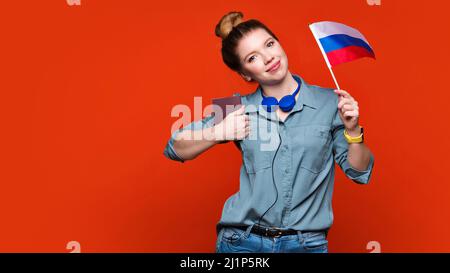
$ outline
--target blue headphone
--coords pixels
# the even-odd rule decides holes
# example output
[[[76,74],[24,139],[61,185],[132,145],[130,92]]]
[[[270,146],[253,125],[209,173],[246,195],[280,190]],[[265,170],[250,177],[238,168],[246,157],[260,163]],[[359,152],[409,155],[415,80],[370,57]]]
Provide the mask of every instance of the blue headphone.
[[[299,91],[300,90],[301,82],[297,77],[293,76],[293,78],[297,81],[298,85],[296,89],[293,94],[284,96],[278,103],[278,100],[274,97],[268,97],[264,96],[263,92],[261,92],[263,99],[261,103],[264,107],[264,109],[268,112],[272,112],[272,110],[276,110],[275,106],[279,106],[282,111],[284,112],[288,112],[292,110],[296,103],[295,97]]]

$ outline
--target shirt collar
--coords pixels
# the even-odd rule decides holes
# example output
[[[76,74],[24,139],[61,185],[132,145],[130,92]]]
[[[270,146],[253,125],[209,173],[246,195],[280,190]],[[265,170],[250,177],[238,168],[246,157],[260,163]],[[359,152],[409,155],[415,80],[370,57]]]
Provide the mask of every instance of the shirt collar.
[[[293,73],[293,77],[297,77],[301,81],[301,85],[298,98],[292,112],[298,111],[302,110],[304,105],[305,105],[314,109],[318,109],[317,108],[316,100],[314,98],[314,94],[307,83],[299,76]],[[262,90],[260,85],[258,85],[257,89],[252,93],[245,97],[246,101],[245,105],[246,105],[245,113],[255,112],[259,112],[265,115],[271,115],[261,106],[262,98],[263,100],[262,94]]]

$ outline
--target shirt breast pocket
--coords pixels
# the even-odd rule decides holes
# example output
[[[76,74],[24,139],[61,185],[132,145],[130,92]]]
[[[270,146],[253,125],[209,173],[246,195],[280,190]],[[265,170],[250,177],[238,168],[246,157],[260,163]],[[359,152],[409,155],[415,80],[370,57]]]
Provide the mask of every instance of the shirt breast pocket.
[[[300,162],[300,167],[304,169],[308,170],[314,173],[319,173],[324,170],[326,165],[326,161],[331,151],[331,135],[330,126],[320,125],[307,125],[300,127],[298,132],[295,132],[299,135],[294,136],[294,142],[297,147],[301,157]]]
[[[261,171],[261,170],[266,169],[271,167],[271,160],[270,155],[271,155],[270,151],[266,151],[260,147],[260,142],[255,140],[251,140],[243,139],[240,144],[243,155],[243,162],[246,170],[248,174],[254,174]]]

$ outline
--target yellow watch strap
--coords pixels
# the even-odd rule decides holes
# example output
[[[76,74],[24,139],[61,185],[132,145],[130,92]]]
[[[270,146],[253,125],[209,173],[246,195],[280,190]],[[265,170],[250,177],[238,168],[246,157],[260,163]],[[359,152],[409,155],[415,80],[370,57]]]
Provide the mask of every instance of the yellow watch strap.
[[[348,143],[359,143],[363,142],[363,133],[361,125],[360,127],[362,132],[361,133],[359,136],[355,137],[350,136],[344,128],[344,135]]]

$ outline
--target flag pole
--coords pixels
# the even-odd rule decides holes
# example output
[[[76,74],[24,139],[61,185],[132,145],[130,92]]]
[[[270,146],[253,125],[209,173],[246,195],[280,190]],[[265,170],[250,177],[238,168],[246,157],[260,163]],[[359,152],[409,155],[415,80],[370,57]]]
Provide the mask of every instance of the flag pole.
[[[334,81],[337,88],[338,89],[340,89],[339,85],[336,79],[332,69],[331,66],[328,66],[328,67],[330,71]]]
[[[337,81],[335,76],[332,70],[330,62],[329,62],[327,54],[326,54],[324,49],[322,46],[315,30],[315,24],[310,24],[309,27],[316,41],[328,67],[332,76],[337,89],[341,89],[340,88]]]

